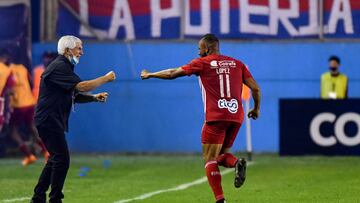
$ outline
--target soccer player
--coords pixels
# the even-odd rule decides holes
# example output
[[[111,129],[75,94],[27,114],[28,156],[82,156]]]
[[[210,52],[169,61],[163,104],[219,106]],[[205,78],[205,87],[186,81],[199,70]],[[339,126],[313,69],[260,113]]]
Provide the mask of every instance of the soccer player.
[[[8,67],[9,56],[6,50],[0,50],[0,101],[0,132],[7,121],[9,116],[5,114],[7,114],[7,110],[8,110],[6,105],[8,98],[8,96],[11,92],[12,87],[15,83],[11,71]]]
[[[202,140],[203,156],[205,160],[205,168],[208,181],[215,196],[216,202],[220,203],[225,201],[221,183],[221,175],[218,166],[222,166],[230,168],[235,168],[235,178],[234,185],[238,188],[244,183],[246,171],[246,162],[244,158],[237,159],[230,151],[241,125],[244,115],[241,97],[243,83],[251,89],[254,102],[254,107],[248,114],[249,118],[257,119],[260,111],[260,89],[247,68],[241,61],[220,54],[219,49],[219,41],[215,35],[211,34],[205,34],[198,43],[200,57],[192,61],[188,64],[177,68],[173,68],[153,73],[143,69],[141,73],[141,79],[157,78],[162,79],[173,79],[188,75],[195,75],[199,77],[205,110],[206,116],[202,131]]]
[[[12,93],[10,99],[10,104],[12,111],[10,121],[11,135],[12,139],[16,141],[19,146],[20,150],[26,155],[22,162],[23,165],[26,166],[33,163],[37,160],[35,156],[26,145],[20,135],[19,128],[23,123],[29,130],[29,131],[36,142],[41,148],[42,153],[47,161],[49,154],[44,144],[40,138],[37,131],[35,127],[34,120],[35,100],[32,94],[30,85],[29,72],[23,65],[19,64],[14,64],[10,64],[10,69],[15,79],[15,83],[12,89]]]
[[[42,149],[42,151],[46,159],[48,154],[44,145],[38,136],[35,128],[33,125],[33,111],[34,107],[31,102],[33,101],[28,78],[28,72],[24,66],[16,64],[10,64],[10,55],[8,50],[2,50],[0,54],[0,75],[0,130],[5,123],[9,123],[11,130],[11,138],[16,142],[19,147],[20,151],[24,153],[25,157],[22,163],[25,166],[36,161],[36,158],[24,141],[20,135],[18,129],[19,125],[24,123],[28,127],[31,134]],[[9,102],[11,107],[8,106]],[[11,111],[11,117],[9,115]]]

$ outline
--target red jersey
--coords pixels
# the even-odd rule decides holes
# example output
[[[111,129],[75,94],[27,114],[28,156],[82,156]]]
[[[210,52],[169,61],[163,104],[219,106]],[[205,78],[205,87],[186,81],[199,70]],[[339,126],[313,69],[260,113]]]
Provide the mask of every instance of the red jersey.
[[[205,120],[206,122],[215,121],[230,121],[242,123],[244,115],[241,96],[242,92],[243,80],[252,76],[247,67],[240,61],[230,57],[221,55],[215,55],[215,54],[193,60],[188,64],[181,67],[189,76],[193,74],[199,76],[199,81],[202,93],[203,103],[204,101]]]

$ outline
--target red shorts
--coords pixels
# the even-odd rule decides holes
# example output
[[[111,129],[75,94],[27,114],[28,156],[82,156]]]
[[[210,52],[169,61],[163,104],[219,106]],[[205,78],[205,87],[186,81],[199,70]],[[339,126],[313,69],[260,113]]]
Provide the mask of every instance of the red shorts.
[[[33,106],[28,106],[30,107],[14,108],[12,114],[11,112],[10,125],[16,125],[25,124],[29,125],[33,123],[34,121],[34,111],[35,107]]]
[[[216,121],[212,122],[207,122],[203,125],[202,134],[202,143],[205,144],[223,144],[223,147],[228,148],[232,147],[233,144],[240,128],[241,127],[241,123],[232,122],[228,121]]]

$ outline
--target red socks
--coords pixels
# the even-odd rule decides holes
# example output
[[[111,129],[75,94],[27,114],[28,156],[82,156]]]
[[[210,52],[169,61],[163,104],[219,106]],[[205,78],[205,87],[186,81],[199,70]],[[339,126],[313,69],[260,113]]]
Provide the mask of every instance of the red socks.
[[[221,154],[217,159],[218,165],[223,166],[227,168],[234,168],[238,160],[235,156],[229,153],[223,153],[225,154]]]
[[[207,178],[208,178],[209,185],[210,185],[217,201],[224,199],[224,195],[222,190],[221,181],[221,176],[220,171],[218,167],[219,165],[222,166],[229,168],[234,168],[238,160],[235,156],[229,153],[224,153],[226,154],[222,154],[215,160],[208,161],[205,166]]]
[[[213,160],[212,161],[208,161],[205,166],[207,178],[208,178],[209,185],[210,185],[217,201],[223,199],[224,199],[224,197],[221,184],[221,176],[217,161]]]
[[[30,150],[29,149],[26,145],[27,144],[23,144],[19,146],[20,151],[24,153],[26,156],[30,156],[31,154]]]

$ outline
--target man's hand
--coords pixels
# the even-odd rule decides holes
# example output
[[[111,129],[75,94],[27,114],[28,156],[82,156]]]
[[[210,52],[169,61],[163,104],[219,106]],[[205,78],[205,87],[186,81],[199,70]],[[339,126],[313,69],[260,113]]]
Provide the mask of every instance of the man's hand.
[[[107,82],[111,82],[115,80],[116,79],[116,75],[115,75],[114,71],[111,71],[105,75],[105,77],[107,80]]]
[[[141,74],[141,78],[142,80],[149,79],[149,71],[145,70],[142,70]]]
[[[94,97],[97,102],[106,102],[107,96],[108,98],[108,93],[107,92],[103,92],[101,93],[95,94]]]
[[[255,120],[259,117],[260,111],[257,109],[254,109],[250,110],[250,111],[247,116],[249,117],[247,118],[251,118]]]

